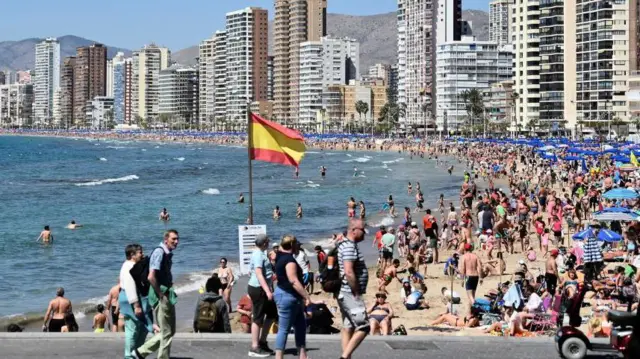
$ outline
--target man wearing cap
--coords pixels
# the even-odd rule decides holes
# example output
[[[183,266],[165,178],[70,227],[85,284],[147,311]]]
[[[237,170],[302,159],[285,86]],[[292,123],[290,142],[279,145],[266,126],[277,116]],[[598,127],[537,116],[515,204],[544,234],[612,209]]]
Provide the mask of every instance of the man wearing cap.
[[[482,282],[480,276],[480,272],[483,267],[481,260],[473,251],[473,246],[469,243],[465,243],[464,248],[465,252],[460,263],[459,271],[462,275],[464,280],[464,284],[469,300],[469,310],[471,310],[471,306],[475,303],[475,295],[478,284]]]
[[[547,291],[551,294],[552,298],[555,294],[558,278],[558,270],[557,266],[556,259],[559,253],[559,249],[552,249],[550,252],[550,256],[547,260],[546,263],[545,282],[546,280]]]
[[[277,310],[273,300],[272,287],[273,269],[272,264],[267,255],[266,251],[269,245],[269,239],[265,234],[261,234],[256,237],[254,249],[251,256],[250,267],[251,276],[249,280],[247,292],[251,299],[252,303],[252,314],[251,337],[252,345],[248,354],[251,357],[267,357],[274,353],[268,346],[266,340],[272,323],[277,317]]]

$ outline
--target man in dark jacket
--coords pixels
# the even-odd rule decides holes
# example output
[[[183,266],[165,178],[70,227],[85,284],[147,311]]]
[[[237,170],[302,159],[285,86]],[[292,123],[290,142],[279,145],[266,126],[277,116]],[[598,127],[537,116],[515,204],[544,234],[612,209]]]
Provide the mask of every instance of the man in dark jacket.
[[[193,323],[194,332],[205,332],[202,328],[203,318],[200,318],[204,302],[214,303],[215,307],[217,310],[215,324],[214,322],[212,330],[207,330],[206,332],[221,333],[231,333],[231,329],[228,312],[229,312],[227,305],[220,293],[221,282],[217,275],[208,279],[205,286],[205,293],[201,294],[197,301]],[[206,324],[206,319],[203,323]]]

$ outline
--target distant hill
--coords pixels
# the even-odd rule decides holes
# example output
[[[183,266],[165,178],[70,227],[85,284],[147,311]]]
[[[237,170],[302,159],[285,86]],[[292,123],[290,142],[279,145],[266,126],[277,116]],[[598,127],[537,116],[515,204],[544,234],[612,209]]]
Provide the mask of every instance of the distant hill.
[[[0,42],[0,70],[10,70],[14,71],[18,70],[33,69],[35,60],[35,45],[45,39],[38,38],[31,38],[18,41],[4,41]],[[57,38],[60,43],[61,61],[66,57],[76,55],[76,47],[86,46],[98,42],[80,37],[71,35],[66,35]],[[119,51],[123,51],[127,57],[131,54],[131,50],[113,47],[106,44],[108,51],[107,55],[110,59]]]
[[[367,16],[359,16],[336,14],[328,14],[327,25],[329,35],[336,37],[349,37],[360,41],[360,57],[361,73],[365,73],[367,68],[376,63],[383,63],[392,64],[396,62],[397,50],[397,19],[395,11],[389,13]],[[488,40],[489,16],[487,12],[479,10],[464,10],[462,14],[463,20],[471,21],[474,36],[479,40]],[[194,65],[199,51],[198,45],[172,53],[172,59],[177,62],[188,65]],[[273,22],[270,22],[269,29],[270,34],[269,39],[273,41]],[[269,47],[271,53],[272,43]]]

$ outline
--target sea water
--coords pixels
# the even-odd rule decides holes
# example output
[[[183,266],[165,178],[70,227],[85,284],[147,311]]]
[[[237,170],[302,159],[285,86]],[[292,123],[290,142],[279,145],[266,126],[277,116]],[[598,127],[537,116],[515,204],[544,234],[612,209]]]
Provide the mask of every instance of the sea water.
[[[58,287],[62,286],[76,307],[102,302],[110,287],[117,283],[126,244],[139,243],[149,252],[160,244],[163,232],[169,227],[180,231],[180,243],[173,260],[174,277],[180,292],[196,290],[224,255],[231,262],[238,262],[238,226],[247,220],[247,204],[237,204],[238,195],[242,192],[248,202],[247,151],[242,147],[100,140],[0,136],[0,254],[0,318],[25,313],[42,313]],[[254,223],[267,225],[268,234],[276,240],[285,233],[294,233],[303,243],[318,243],[347,227],[346,202],[350,196],[366,202],[369,226],[394,223],[380,211],[388,195],[392,193],[400,218],[404,206],[415,207],[414,194],[407,195],[407,182],[421,182],[426,201],[434,205],[440,193],[453,200],[457,197],[461,177],[450,176],[432,160],[395,153],[327,151],[309,150],[300,166],[300,178],[293,178],[293,167],[260,162],[253,163]],[[35,242],[44,225],[50,225],[54,238],[52,246]],[[168,225],[157,219],[163,206],[172,214]],[[275,223],[271,216],[275,205],[279,205],[284,217]],[[72,219],[84,226],[74,231],[64,228]],[[296,220],[295,213],[298,201],[303,205],[304,217]],[[320,166],[328,168],[326,178],[321,179]],[[371,247],[369,236],[364,246]]]

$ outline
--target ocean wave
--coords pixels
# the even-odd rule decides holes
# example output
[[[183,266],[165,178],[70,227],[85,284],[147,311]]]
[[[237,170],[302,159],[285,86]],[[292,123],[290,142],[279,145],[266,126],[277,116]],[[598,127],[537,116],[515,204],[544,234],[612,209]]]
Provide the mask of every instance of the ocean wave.
[[[220,193],[220,191],[218,189],[214,188],[208,188],[210,189],[202,190],[203,195],[204,194],[213,195],[219,195]]]
[[[92,186],[101,185],[107,183],[121,182],[125,182],[138,179],[140,178],[136,175],[130,175],[126,176],[117,178],[111,178],[100,180],[96,180],[88,182],[81,183],[77,183],[74,185],[79,186]]]
[[[175,160],[179,161],[183,161],[186,159],[183,157],[177,157],[179,158],[174,158]]]
[[[353,159],[345,161],[343,162],[347,163],[354,162],[365,163],[370,161],[371,159],[370,157],[366,156],[362,157],[360,157]]]
[[[386,164],[396,163],[404,160],[404,158],[398,158],[394,160],[384,161],[381,163]]]
[[[315,151],[305,151],[306,154],[320,154],[323,152]]]
[[[315,183],[311,184],[305,184],[304,187],[313,188],[321,187],[320,186],[320,184],[316,184]]]
[[[146,152],[147,150],[143,148],[142,150],[141,148],[141,151]]]
[[[100,161],[107,161],[107,159],[103,157],[99,158]]]
[[[116,149],[124,149],[129,147],[123,146],[108,146],[105,148]]]
[[[372,227],[389,226],[394,224],[394,219],[391,217],[385,217],[383,218],[377,222],[370,223],[369,225]]]

